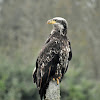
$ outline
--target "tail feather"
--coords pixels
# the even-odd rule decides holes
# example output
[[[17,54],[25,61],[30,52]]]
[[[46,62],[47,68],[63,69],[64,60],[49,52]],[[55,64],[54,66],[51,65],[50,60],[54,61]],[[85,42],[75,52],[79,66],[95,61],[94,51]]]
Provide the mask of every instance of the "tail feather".
[[[43,96],[45,100],[46,97],[45,94],[46,96],[46,89],[47,89],[49,85],[49,80],[47,83],[42,86],[41,87],[39,91],[40,96],[41,100],[42,100]]]
[[[42,80],[41,86],[39,92],[41,100],[42,100],[43,96],[45,100],[46,96],[44,95],[46,95],[46,91],[49,85],[49,83],[51,79],[50,76],[51,78],[50,74],[51,70],[51,68],[49,69],[48,70],[43,77]]]

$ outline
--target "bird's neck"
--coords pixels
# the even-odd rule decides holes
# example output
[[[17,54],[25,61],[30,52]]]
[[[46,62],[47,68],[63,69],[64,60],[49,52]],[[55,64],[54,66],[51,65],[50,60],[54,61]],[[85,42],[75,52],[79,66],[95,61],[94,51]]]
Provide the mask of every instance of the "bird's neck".
[[[62,31],[62,35],[66,36],[67,34],[67,29],[64,28]]]
[[[54,27],[52,31],[55,31],[59,33],[60,35],[65,36],[67,35],[67,29],[65,28],[56,28]]]

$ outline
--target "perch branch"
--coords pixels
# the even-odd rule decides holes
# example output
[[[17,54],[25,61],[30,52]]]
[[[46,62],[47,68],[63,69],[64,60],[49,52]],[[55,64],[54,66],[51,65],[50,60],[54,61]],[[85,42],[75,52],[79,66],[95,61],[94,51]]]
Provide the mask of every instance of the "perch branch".
[[[48,88],[46,91],[46,96],[45,100],[60,100],[60,85],[61,84],[57,85],[56,81],[50,81]]]

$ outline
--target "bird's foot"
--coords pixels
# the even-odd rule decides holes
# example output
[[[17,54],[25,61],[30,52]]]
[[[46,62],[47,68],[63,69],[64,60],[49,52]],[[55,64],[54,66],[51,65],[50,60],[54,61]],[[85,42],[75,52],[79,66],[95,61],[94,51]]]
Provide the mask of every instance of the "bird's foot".
[[[57,81],[57,86],[59,84],[59,80],[62,78],[60,77],[56,78],[54,78],[51,80],[56,81]]]
[[[58,77],[58,79],[61,79],[61,77]]]
[[[53,81],[55,81],[55,78],[53,78]]]
[[[57,86],[59,84],[59,80],[60,79],[56,78],[57,82]]]

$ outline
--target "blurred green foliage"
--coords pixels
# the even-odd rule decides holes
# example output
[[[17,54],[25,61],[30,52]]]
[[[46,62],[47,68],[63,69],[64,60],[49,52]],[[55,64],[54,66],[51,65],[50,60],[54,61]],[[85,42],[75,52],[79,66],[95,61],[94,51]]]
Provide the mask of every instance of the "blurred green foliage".
[[[3,66],[1,67],[0,68],[0,100],[28,100],[26,99],[33,100],[39,100],[38,90],[37,89],[35,85],[33,84],[32,80],[32,76],[33,64],[29,65],[28,64],[28,68],[21,62],[24,62],[18,59],[20,59],[19,57],[14,60],[8,59],[10,58],[6,56],[1,54],[0,62],[0,66]],[[81,68],[78,68],[76,71],[76,68],[72,67],[70,68],[69,66],[69,69],[63,80],[61,84],[61,100],[66,100],[67,97],[67,100],[99,100],[100,96],[100,84],[93,80],[89,80],[85,75],[83,71],[85,69]]]
[[[27,66],[25,69],[24,65],[21,60],[19,60],[20,58],[19,57],[14,60],[8,59],[10,58],[4,55],[2,55],[0,59],[0,66],[3,66],[1,67],[0,68],[0,100],[21,100],[19,99],[25,100],[29,99],[32,100],[34,98],[38,98],[35,96],[39,93],[36,92],[36,87],[33,85],[32,76],[33,65],[28,65],[29,69],[27,69]]]
[[[100,62],[100,53],[98,53],[100,48],[100,33],[99,35],[100,30],[99,25],[100,27],[100,19],[99,21],[100,15],[100,0],[44,0],[0,0],[0,100],[40,100],[39,96],[38,91],[35,84],[33,84],[32,76],[32,72],[35,66],[35,62],[39,52],[42,47],[44,42],[48,36],[51,30],[51,26],[47,26],[46,21],[51,18],[58,16],[64,17],[68,21],[69,25],[68,31],[68,35],[72,44],[73,57],[71,62],[70,63],[68,70],[64,77],[62,82],[61,83],[61,100],[100,100],[100,66],[99,68]]]

